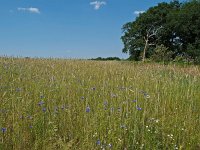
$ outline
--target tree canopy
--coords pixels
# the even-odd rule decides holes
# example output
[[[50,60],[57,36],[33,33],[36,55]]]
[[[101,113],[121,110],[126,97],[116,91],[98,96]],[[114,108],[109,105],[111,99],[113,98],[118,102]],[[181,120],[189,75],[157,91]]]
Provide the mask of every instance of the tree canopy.
[[[145,60],[145,58],[149,58],[154,59],[157,54],[159,57],[162,56],[159,52],[163,52],[163,50],[158,50],[159,47],[166,49],[168,54],[169,59],[164,59],[167,60],[174,60],[178,57],[183,57],[189,61],[200,62],[200,0],[193,0],[181,3],[177,0],[167,3],[166,2],[160,3],[156,6],[150,8],[145,12],[140,14],[134,21],[126,23],[122,28],[123,34],[121,38],[124,44],[123,53],[129,53],[130,59],[137,60]],[[160,60],[163,60],[161,57]]]

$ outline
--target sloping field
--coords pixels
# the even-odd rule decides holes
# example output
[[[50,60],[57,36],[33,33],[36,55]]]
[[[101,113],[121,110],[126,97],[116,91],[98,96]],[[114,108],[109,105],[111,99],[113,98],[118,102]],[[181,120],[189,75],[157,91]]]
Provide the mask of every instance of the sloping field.
[[[172,65],[146,64],[141,64],[126,62],[107,62],[75,60],[34,59],[0,58],[0,145],[0,149],[9,149],[22,150],[35,149],[39,150],[48,149],[72,149],[76,150],[115,149],[128,149],[132,150],[137,149],[169,149],[191,149],[196,150],[200,149],[200,67],[196,66],[190,66],[184,67]]]

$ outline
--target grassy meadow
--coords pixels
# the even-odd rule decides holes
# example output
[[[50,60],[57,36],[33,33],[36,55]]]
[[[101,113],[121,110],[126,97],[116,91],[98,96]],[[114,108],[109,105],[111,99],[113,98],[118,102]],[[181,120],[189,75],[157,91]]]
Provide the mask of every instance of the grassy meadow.
[[[187,150],[200,150],[200,66],[189,66],[134,63],[129,62],[105,61],[68,60],[56,59],[37,59],[5,58],[1,57],[0,62],[0,150],[49,150],[53,149],[91,150],[106,149],[121,150],[135,150],[139,149],[150,150],[174,150],[178,149]]]

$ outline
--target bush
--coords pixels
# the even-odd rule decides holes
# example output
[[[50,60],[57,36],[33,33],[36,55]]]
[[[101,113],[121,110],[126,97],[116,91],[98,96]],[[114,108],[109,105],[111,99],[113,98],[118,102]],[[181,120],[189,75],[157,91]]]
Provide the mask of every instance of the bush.
[[[155,49],[154,48],[154,52],[152,56],[151,57],[152,60],[158,62],[168,62],[172,60],[172,58],[173,52],[168,50],[168,48],[163,45],[157,45]]]

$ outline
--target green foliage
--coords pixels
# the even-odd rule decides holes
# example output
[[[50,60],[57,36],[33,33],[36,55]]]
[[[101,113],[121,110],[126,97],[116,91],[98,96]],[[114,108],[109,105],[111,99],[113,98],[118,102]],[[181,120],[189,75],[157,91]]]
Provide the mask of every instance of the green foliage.
[[[200,64],[200,42],[196,42],[199,44],[188,44],[187,51],[187,52],[189,55],[193,60],[195,64]]]
[[[163,45],[157,45],[154,51],[154,53],[151,57],[151,59],[155,60],[153,61],[162,62],[168,62],[172,60],[172,58],[173,52],[168,50],[168,48]]]
[[[159,4],[157,5],[159,6],[152,7],[144,13],[140,14],[139,17],[137,17],[135,21],[127,23],[123,27],[124,34],[121,38],[124,44],[124,47],[123,52],[129,52],[129,53],[135,60],[139,60],[142,58],[139,58],[144,49],[145,43],[144,39],[148,39],[148,49],[152,50],[155,46],[163,41],[162,37],[166,34],[168,35],[165,36],[169,36],[167,33],[171,31],[165,30],[169,28],[164,26],[166,25],[167,20],[167,16],[171,11],[175,9],[175,4],[170,3],[170,4],[164,2]],[[147,58],[151,56],[152,52],[147,51],[146,56],[148,57]],[[163,36],[160,35],[162,34]],[[149,38],[147,37],[150,36]]]
[[[176,0],[169,3],[160,3],[156,6],[149,8],[145,13],[141,14],[137,17],[135,21],[127,23],[123,27],[124,34],[121,38],[124,44],[123,52],[129,53],[134,60],[140,60],[141,53],[143,53],[144,48],[147,37],[147,35],[151,35],[147,42],[147,50],[146,57],[156,58],[154,56],[152,57],[150,56],[156,54],[152,51],[155,51],[156,45],[163,45],[169,49],[167,50],[172,52],[173,54],[171,58],[173,60],[178,56],[182,56],[187,57],[188,60],[192,60],[196,63],[199,63],[200,39],[200,1],[197,0],[187,1],[183,3],[179,3],[180,2]],[[155,31],[160,28],[156,34],[151,34]],[[137,49],[137,53],[135,52]]]

